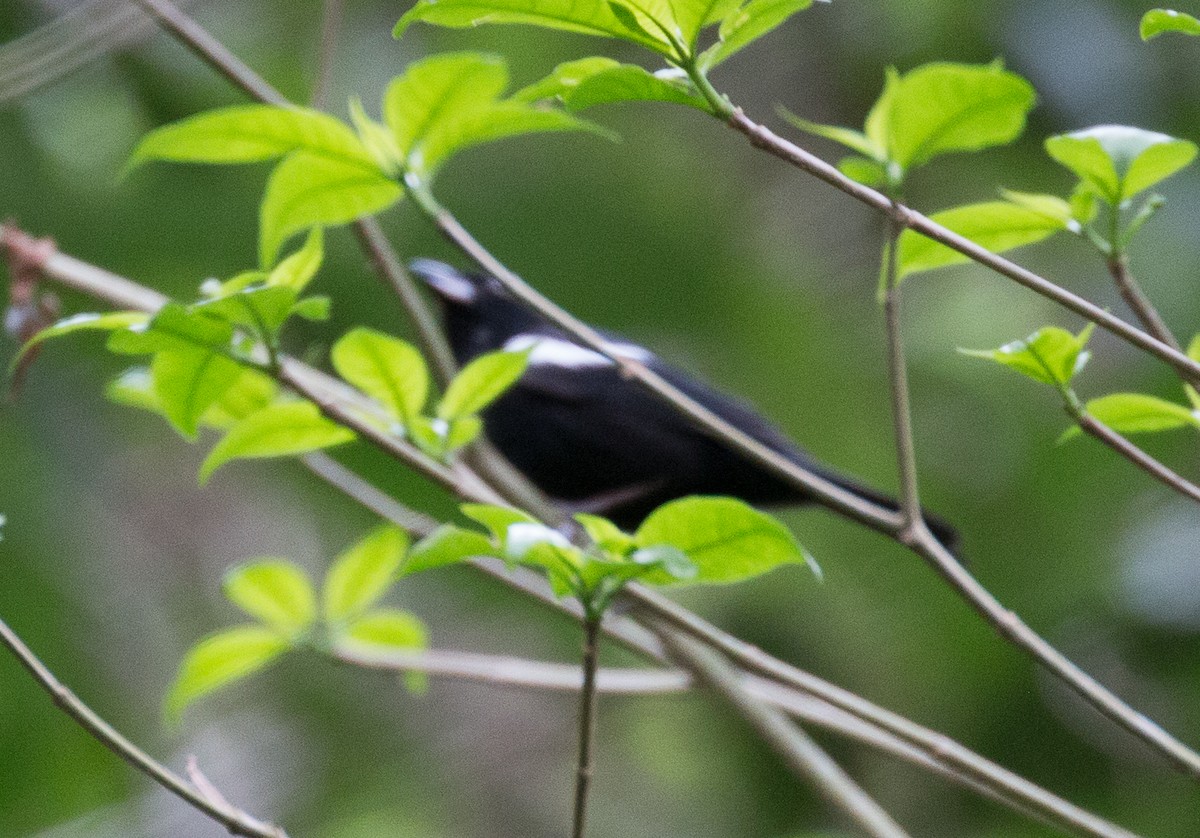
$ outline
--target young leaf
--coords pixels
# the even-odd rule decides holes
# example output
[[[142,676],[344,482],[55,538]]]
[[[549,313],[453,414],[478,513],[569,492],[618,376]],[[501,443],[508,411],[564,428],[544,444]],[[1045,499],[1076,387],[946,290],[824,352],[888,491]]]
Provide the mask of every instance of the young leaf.
[[[202,640],[186,654],[164,705],[169,718],[176,719],[189,704],[219,688],[260,670],[289,648],[287,641],[273,630],[260,626],[245,625],[226,630]]]
[[[837,167],[843,174],[860,183],[875,188],[886,186],[890,180],[888,169],[884,164],[878,161],[858,156],[847,156],[838,162]]]
[[[1047,213],[1045,207],[1032,207],[1024,203],[994,201],[958,207],[932,214],[932,220],[996,253],[1041,241],[1069,227],[1070,220]],[[900,279],[915,273],[968,262],[969,258],[945,245],[906,229],[899,239],[898,270]]]
[[[351,644],[403,650],[422,650],[428,647],[428,632],[423,622],[410,613],[393,609],[378,609],[369,612],[353,622],[341,637],[341,641]]]
[[[1149,395],[1136,393],[1115,393],[1091,400],[1086,405],[1086,412],[1115,431],[1123,434],[1159,432],[1186,427],[1200,428],[1200,420],[1195,413],[1184,406]],[[1072,431],[1080,431],[1076,426]]]
[[[583,513],[577,513],[574,517],[594,543],[602,549],[618,555],[625,555],[636,547],[636,540],[607,519],[599,516]]]
[[[618,61],[605,57],[595,56],[559,64],[544,78],[519,90],[510,97],[510,101],[533,103],[539,101],[562,97],[569,93],[585,80],[601,72],[622,66]]]
[[[333,365],[341,377],[380,403],[393,418],[410,427],[420,414],[427,399],[429,384],[429,372],[423,357],[415,347],[403,341],[380,332],[360,327],[349,332],[334,345],[331,355]]]
[[[59,321],[40,331],[24,344],[10,366],[10,370],[15,369],[23,358],[35,347],[47,340],[82,331],[103,331],[108,332],[143,325],[150,319],[150,315],[141,312],[121,311],[102,314],[96,313],[87,313],[75,315]]]
[[[264,267],[274,264],[280,247],[292,235],[313,226],[334,226],[379,212],[400,200],[403,194],[401,187],[374,166],[342,161],[305,152],[299,152],[289,156],[276,167],[269,178],[260,210],[260,262]]]
[[[327,574],[322,591],[324,617],[328,623],[342,623],[355,619],[373,605],[388,589],[396,579],[410,542],[406,532],[394,526],[384,526],[377,529],[339,556]]]
[[[495,556],[498,552],[496,546],[486,537],[478,532],[444,524],[419,542],[410,550],[406,559],[400,570],[401,576],[458,563],[479,556]]]
[[[209,111],[154,130],[145,136],[131,157],[130,168],[150,160],[214,163],[246,163],[272,159],[300,150],[332,159],[374,168],[375,164],[359,139],[345,124],[330,116],[307,108],[261,105],[247,105]]]
[[[385,92],[383,106],[384,120],[392,132],[401,157],[407,160],[417,146],[435,129],[485,108],[496,101],[508,84],[508,72],[503,60],[496,56],[467,52],[458,52],[431,56],[410,65],[403,74],[392,81]]]
[[[381,170],[390,177],[396,177],[401,173],[403,158],[392,131],[386,126],[370,118],[366,113],[360,100],[355,96],[349,101],[349,111],[352,123],[361,140]]]
[[[1055,195],[1031,193],[1002,189],[1001,194],[1004,199],[1009,202],[1039,214],[1064,228],[1070,228],[1072,220],[1077,220],[1077,208],[1067,201]]]
[[[812,4],[812,0],[752,0],[744,5],[729,12],[720,23],[719,40],[699,57],[699,64],[702,70],[706,71],[718,65],[757,39],[769,33],[795,14],[806,9]]]
[[[1191,162],[1197,154],[1197,148],[1193,143],[1163,134],[1132,127],[1115,125],[1104,125],[1048,138],[1045,143],[1046,152],[1055,160],[1069,169],[1111,205],[1116,206],[1173,174]]]
[[[175,349],[165,349],[156,353],[151,362],[150,369],[157,402],[166,418],[188,439],[195,439],[202,416],[240,379],[242,367],[229,358],[211,351],[195,347],[182,347]]]
[[[310,231],[302,247],[282,260],[270,272],[264,280],[267,286],[289,288],[297,294],[303,291],[320,269],[324,256],[324,244],[323,227],[315,226]]]
[[[243,418],[271,403],[277,395],[278,387],[272,379],[257,370],[242,368],[236,380],[201,417],[200,425],[226,431]],[[145,367],[136,367],[125,371],[110,383],[105,394],[116,403],[164,415],[163,407],[155,390],[151,371]]]
[[[1064,388],[1087,362],[1090,353],[1084,349],[1094,329],[1094,324],[1089,324],[1078,336],[1058,327],[1044,327],[1025,339],[1009,343],[995,350],[959,350],[965,355],[989,359],[1008,367],[1036,381]]]
[[[689,581],[695,579],[699,572],[698,568],[684,552],[677,547],[665,544],[642,548],[633,552],[629,558],[635,564],[647,567],[657,567],[675,579],[681,581]]]
[[[923,164],[936,156],[950,152],[971,151],[1008,143],[1016,139],[1024,129],[1026,116],[1036,99],[1033,87],[1023,78],[1006,70],[998,63],[979,66],[949,63],[930,63],[917,68],[902,76],[891,97],[887,121],[889,158],[904,169]]]
[[[459,509],[465,516],[485,526],[492,534],[503,548],[506,544],[508,531],[512,525],[525,523],[530,524],[535,524],[539,523],[536,519],[524,512],[514,508],[495,505],[479,504],[462,504]]]
[[[659,101],[679,104],[710,112],[711,108],[704,98],[694,91],[685,80],[679,80],[650,72],[639,66],[624,63],[593,74],[582,80],[572,88],[562,92],[563,103],[571,110],[577,111],[603,104],[628,101]]]
[[[620,38],[646,47],[662,54],[670,54],[671,46],[664,36],[651,35],[635,22],[619,17],[608,0],[420,0],[399,20],[392,35],[398,39],[409,25],[417,21],[454,28],[474,27],[481,22],[501,24],[526,24],[598,36]]]
[[[836,142],[874,161],[880,161],[886,156],[886,149],[877,146],[862,132],[842,127],[812,122],[796,115],[780,105],[776,110],[781,117],[802,131]]]
[[[106,347],[117,354],[150,354],[165,350],[181,350],[194,348],[222,351],[228,349],[233,333],[230,323],[190,310],[174,301],[163,306],[150,321],[114,331],[110,334]]]
[[[458,373],[450,384],[437,409],[437,417],[450,421],[469,415],[477,414],[517,382],[525,370],[528,362],[529,350],[521,351],[496,351],[481,355],[472,361]]]
[[[217,468],[233,459],[291,456],[349,442],[356,438],[352,432],[324,418],[315,405],[309,402],[292,402],[269,406],[250,415],[240,421],[217,443],[201,466],[199,477],[201,485],[205,484]]]
[[[292,562],[282,559],[262,559],[230,569],[225,575],[222,586],[225,596],[244,611],[287,640],[293,641],[311,626],[316,616],[316,603],[312,584],[307,575]]]
[[[297,290],[283,286],[252,286],[204,301],[193,306],[191,311],[221,318],[229,323],[243,328],[267,342],[273,342],[279,330],[294,310],[297,299]]]
[[[1143,40],[1148,40],[1166,32],[1173,32],[1195,36],[1200,35],[1200,20],[1190,15],[1173,10],[1165,9],[1154,9],[1144,14],[1140,23],[1140,35]]]
[[[638,529],[635,538],[640,549],[669,545],[682,551],[698,570],[691,581],[711,583],[737,582],[771,570],[783,564],[805,562],[803,553],[789,530],[773,518],[736,499],[723,497],[689,497],[667,503],[651,513]],[[661,585],[676,584],[682,580],[661,569],[649,573],[644,580]]]
[[[291,309],[290,315],[299,317],[311,321],[324,321],[330,319],[332,301],[330,297],[322,295],[317,295],[304,298],[296,302]]]

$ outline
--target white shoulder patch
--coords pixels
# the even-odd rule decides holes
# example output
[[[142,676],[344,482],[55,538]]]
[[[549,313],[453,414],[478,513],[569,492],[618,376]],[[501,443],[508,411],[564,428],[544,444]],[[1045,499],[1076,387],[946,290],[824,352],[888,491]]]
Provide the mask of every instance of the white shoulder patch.
[[[599,353],[560,338],[533,334],[521,334],[509,339],[502,348],[508,351],[519,351],[532,348],[529,358],[530,366],[547,366],[571,369],[596,368],[612,365],[612,361]],[[653,355],[643,347],[626,343],[610,343],[610,347],[615,354],[645,363],[652,361]]]

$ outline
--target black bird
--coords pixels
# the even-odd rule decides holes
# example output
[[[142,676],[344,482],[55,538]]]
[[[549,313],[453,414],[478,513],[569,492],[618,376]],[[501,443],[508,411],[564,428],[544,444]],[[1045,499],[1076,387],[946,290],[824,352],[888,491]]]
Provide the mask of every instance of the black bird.
[[[693,426],[687,419],[620,373],[609,359],[574,342],[561,330],[513,299],[495,277],[463,273],[445,263],[419,258],[409,268],[435,291],[443,306],[449,343],[460,365],[489,350],[532,348],[528,370],[516,385],[484,412],[486,435],[507,458],[549,497],[573,510],[601,513],[625,529],[633,529],[660,504],[687,495],[730,495],[757,505],[808,504],[819,500]],[[615,352],[639,360],[697,402],[782,455],[859,496],[895,511],[898,501],[820,465],[748,405],[659,360],[653,353],[616,335],[605,333]],[[958,534],[935,517],[926,521],[940,540],[953,550]]]

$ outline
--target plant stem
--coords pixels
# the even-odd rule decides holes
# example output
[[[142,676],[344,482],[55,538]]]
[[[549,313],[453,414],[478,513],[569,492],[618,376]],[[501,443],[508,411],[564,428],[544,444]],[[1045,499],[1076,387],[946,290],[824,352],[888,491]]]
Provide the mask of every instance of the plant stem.
[[[884,251],[884,310],[889,376],[900,490],[900,505],[905,527],[898,536],[904,542],[915,530],[924,527],[920,502],[906,360],[903,347],[900,311],[901,295],[898,280],[898,241],[903,228],[898,220],[892,220],[888,229],[888,236]]]
[[[572,838],[584,838],[587,806],[593,771],[593,744],[596,726],[597,678],[601,616],[586,608],[583,623],[582,656],[582,688],[580,694],[578,718],[578,753],[573,807]]]
[[[1180,475],[1150,455],[1125,437],[1092,416],[1078,406],[1067,403],[1067,410],[1084,432],[1104,443],[1145,472],[1185,497],[1200,503],[1200,487]]]
[[[225,828],[230,834],[252,838],[287,838],[282,828],[259,820],[219,799],[205,793],[154,759],[127,739],[60,682],[48,668],[7,624],[0,620],[0,644],[8,648],[59,708],[89,734],[124,761],[171,793]]]
[[[1181,351],[1181,346],[1153,304],[1129,271],[1128,260],[1126,254],[1120,253],[1105,260],[1107,267],[1121,296],[1142,324],[1144,328],[1164,344]]]
[[[323,108],[331,85],[339,31],[344,13],[344,0],[324,0],[319,40],[317,67],[310,100],[311,107],[318,109]]]
[[[785,761],[794,773],[809,780],[829,802],[843,811],[865,833],[876,838],[908,838],[907,833],[808,736],[781,713],[748,695],[737,672],[720,654],[691,637],[664,626],[659,635],[675,657],[701,681],[723,697],[757,730],[762,737]]]

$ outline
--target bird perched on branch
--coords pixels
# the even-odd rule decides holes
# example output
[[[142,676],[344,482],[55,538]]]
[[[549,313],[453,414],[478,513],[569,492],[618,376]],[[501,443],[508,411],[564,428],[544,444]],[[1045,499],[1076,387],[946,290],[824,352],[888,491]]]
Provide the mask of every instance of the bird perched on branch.
[[[499,450],[544,493],[572,510],[603,514],[625,529],[634,529],[656,506],[686,495],[729,495],[757,505],[799,505],[821,500],[693,425],[677,411],[622,374],[610,359],[573,341],[567,334],[515,300],[494,277],[464,273],[444,263],[420,258],[409,269],[428,284],[442,304],[450,345],[460,365],[487,351],[530,349],[529,365],[523,377],[484,413],[486,433]],[[615,335],[605,334],[614,353],[639,361],[703,406],[771,449],[863,499],[896,511],[898,502],[820,464],[745,403],[664,362],[647,349]],[[956,531],[934,517],[925,519],[936,536],[952,549],[957,540]]]

